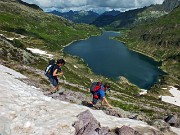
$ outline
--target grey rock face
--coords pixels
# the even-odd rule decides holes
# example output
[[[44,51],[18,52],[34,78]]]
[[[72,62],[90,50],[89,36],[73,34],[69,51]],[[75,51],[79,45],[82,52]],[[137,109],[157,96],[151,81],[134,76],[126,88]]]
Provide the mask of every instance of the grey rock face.
[[[142,134],[132,128],[127,126],[122,126],[121,128],[117,128],[112,131],[110,131],[108,127],[101,127],[100,123],[95,119],[89,110],[87,110],[83,112],[78,115],[78,118],[79,120],[75,122],[73,126],[74,126],[76,131],[75,135],[140,135]],[[156,135],[156,133],[155,132],[151,132],[152,135]],[[149,131],[146,132],[150,133]]]
[[[127,126],[122,126],[121,128],[117,128],[116,131],[117,134],[120,135],[142,135],[140,133],[131,128]]]
[[[175,115],[170,115],[165,118],[165,122],[166,122],[172,126],[179,127],[180,126],[180,122],[177,116]]]
[[[100,124],[98,122],[88,110],[84,112],[83,112],[78,115],[79,121],[75,122],[74,126],[76,130],[76,134],[74,135],[98,135],[98,132],[97,132],[100,128]]]
[[[0,37],[0,45],[1,49],[0,50],[0,54],[4,60],[5,59],[10,60],[17,61],[23,64],[29,64],[34,62],[39,59],[38,58],[38,57],[34,55],[28,51],[24,48],[18,47],[17,46],[15,42],[15,40],[11,41],[6,38],[7,37],[1,36]]]
[[[90,112],[91,111],[87,110],[83,112],[78,115],[78,117],[79,121],[75,122],[73,126],[75,127],[76,131],[75,135],[115,135],[115,133],[111,132],[110,132],[108,127],[101,127],[100,124],[93,116]]]
[[[168,12],[172,11],[173,9],[179,6],[180,2],[177,0],[164,0],[163,4],[162,5],[165,11]]]
[[[152,125],[156,127],[162,131],[164,132],[168,132],[170,127],[169,128],[169,124],[164,121],[160,119],[158,119],[154,121],[153,120]]]

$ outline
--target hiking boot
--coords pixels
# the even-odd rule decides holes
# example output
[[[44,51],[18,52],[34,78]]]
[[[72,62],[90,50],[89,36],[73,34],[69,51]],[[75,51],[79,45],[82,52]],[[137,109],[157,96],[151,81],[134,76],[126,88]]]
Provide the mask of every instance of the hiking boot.
[[[90,107],[94,107],[94,105],[90,103],[89,102],[87,106]]]
[[[58,92],[56,91],[50,91],[51,94]]]

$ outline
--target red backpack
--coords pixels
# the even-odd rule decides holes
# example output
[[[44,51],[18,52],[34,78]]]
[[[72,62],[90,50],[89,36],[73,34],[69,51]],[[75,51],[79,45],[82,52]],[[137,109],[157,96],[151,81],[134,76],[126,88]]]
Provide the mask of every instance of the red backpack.
[[[102,82],[93,82],[90,88],[90,92],[93,94],[101,88]]]

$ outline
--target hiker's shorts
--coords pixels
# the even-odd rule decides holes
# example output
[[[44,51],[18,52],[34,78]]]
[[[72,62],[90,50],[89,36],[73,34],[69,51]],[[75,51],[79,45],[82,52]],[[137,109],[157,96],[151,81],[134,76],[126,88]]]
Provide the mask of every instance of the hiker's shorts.
[[[50,81],[52,85],[56,87],[58,84],[58,79],[56,78],[49,78]]]
[[[94,98],[93,96],[93,101],[92,101],[94,105],[98,102],[98,98]]]

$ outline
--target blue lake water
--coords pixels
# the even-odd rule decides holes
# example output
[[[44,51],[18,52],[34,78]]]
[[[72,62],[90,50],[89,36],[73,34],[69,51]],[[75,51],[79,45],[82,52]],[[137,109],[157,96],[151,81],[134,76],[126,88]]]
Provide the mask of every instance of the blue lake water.
[[[122,43],[115,40],[110,39],[111,37],[120,36],[120,33],[110,31],[106,31],[100,36],[95,36],[91,37],[88,39],[80,41],[77,41],[64,48],[64,50],[63,51],[69,54],[73,55],[78,56],[84,59],[84,60],[92,70],[94,73],[105,76],[105,77],[112,78],[116,80],[118,80],[119,76],[123,76],[125,77],[131,82],[135,84],[141,88],[146,89],[150,88],[156,81],[157,83],[158,76],[164,74],[164,72],[157,67],[161,65],[159,63],[153,60],[153,59],[141,54],[130,50]]]

